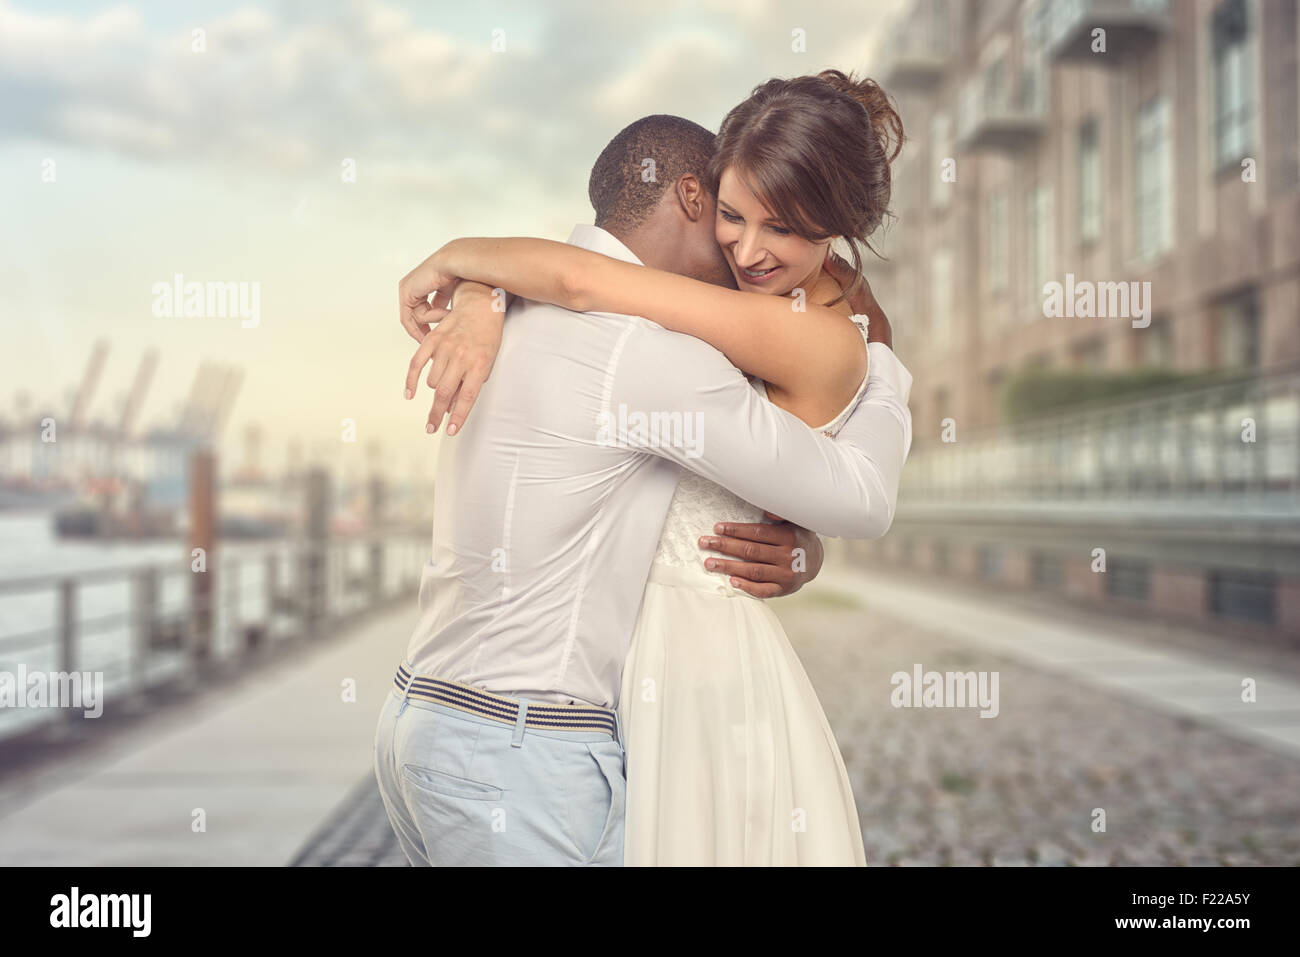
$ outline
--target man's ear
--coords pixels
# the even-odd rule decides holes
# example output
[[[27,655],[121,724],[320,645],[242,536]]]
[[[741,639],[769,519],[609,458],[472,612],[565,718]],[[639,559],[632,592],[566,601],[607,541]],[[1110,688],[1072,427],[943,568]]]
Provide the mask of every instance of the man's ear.
[[[706,209],[706,200],[707,194],[701,182],[694,174],[686,173],[679,177],[675,185],[674,194],[680,207],[689,220],[693,222],[697,221],[704,216]]]

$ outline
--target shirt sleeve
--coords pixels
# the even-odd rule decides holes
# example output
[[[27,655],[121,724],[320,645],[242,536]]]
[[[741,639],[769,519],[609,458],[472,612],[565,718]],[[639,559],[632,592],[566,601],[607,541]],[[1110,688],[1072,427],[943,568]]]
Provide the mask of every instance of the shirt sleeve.
[[[846,538],[874,538],[883,535],[892,523],[902,466],[911,444],[911,420],[906,404],[912,377],[884,343],[870,343],[869,384],[861,400],[834,440],[816,432],[796,417],[761,397],[722,353],[701,340],[642,322],[632,325],[620,343],[598,416],[603,441],[665,457],[727,488],[750,503],[821,534]]]

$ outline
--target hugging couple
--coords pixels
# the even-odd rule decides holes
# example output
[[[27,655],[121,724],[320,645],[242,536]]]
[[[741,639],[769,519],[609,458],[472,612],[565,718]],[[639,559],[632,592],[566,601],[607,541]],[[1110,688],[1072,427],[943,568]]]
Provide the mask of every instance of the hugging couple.
[[[889,326],[861,275],[860,249],[885,216],[903,128],[887,96],[873,81],[829,70],[814,76],[769,80],[726,116],[717,135],[679,116],[650,115],[621,130],[597,158],[588,184],[596,225],[576,225],[567,243],[528,238],[456,239],[443,247],[399,283],[401,322],[420,345],[408,369],[406,396],[410,400],[427,363],[435,393],[428,431],[451,415],[437,470],[431,557],[421,573],[418,623],[378,720],[375,761],[381,794],[402,849],[413,865],[866,865],[860,826],[847,770],[816,694],[767,598],[792,593],[820,571],[823,535],[874,539],[889,530],[911,434],[909,373],[892,353]],[[626,427],[627,422],[698,422],[693,438]],[[837,237],[848,243],[853,265],[830,251]]]

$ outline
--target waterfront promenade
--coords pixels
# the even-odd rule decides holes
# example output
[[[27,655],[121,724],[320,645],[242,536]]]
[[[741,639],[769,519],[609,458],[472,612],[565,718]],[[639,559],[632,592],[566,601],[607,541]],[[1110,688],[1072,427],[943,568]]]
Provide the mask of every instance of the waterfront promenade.
[[[1115,618],[998,592],[831,564],[820,580],[775,606],[824,704],[852,779],[870,865],[1070,866],[1300,864],[1300,668],[1288,652],[1218,641],[1213,635]],[[242,678],[218,699],[151,717],[90,760],[58,765],[0,787],[0,864],[137,864],[402,865],[376,792],[371,767],[375,718],[416,616],[412,606],[377,616],[330,643]],[[895,708],[890,676],[918,664],[926,670],[998,672],[998,717],[982,719],[975,708]],[[341,682],[350,676],[357,681],[357,704],[340,701]],[[207,813],[207,833],[190,832],[191,812],[198,806]],[[1242,678],[1256,681],[1257,702],[1241,702]]]
[[[98,738],[92,747],[28,773],[11,773],[0,784],[0,865],[285,865],[336,809],[371,766],[376,719],[419,612],[413,600],[363,620],[353,630],[314,647],[304,640],[293,654],[245,674],[196,702],[175,704],[143,718],[136,726]],[[355,679],[356,703],[343,701],[343,682]],[[192,831],[195,809],[203,809],[206,831]]]

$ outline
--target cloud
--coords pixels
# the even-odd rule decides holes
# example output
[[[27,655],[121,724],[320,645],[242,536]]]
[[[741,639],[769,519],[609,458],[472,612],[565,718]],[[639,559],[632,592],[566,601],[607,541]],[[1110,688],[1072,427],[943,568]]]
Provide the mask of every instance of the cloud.
[[[0,97],[16,106],[0,130],[4,138],[41,137],[64,143],[92,145],[157,159],[197,160],[290,169],[351,155],[384,142],[384,130],[409,130],[392,148],[433,138],[430,112],[446,110],[448,123],[472,119],[475,91],[492,55],[484,42],[476,48],[435,30],[417,28],[403,10],[387,6],[350,4],[332,17],[294,22],[260,9],[244,9],[167,34],[147,32],[137,10],[117,7],[84,22],[71,17],[30,14],[0,2]],[[193,29],[203,30],[203,51],[195,51]]]
[[[651,99],[660,105],[655,112],[673,112],[681,104],[699,104],[711,81],[737,67],[739,58],[735,44],[716,32],[692,29],[656,39],[636,60],[623,65],[617,73],[598,87],[593,98],[596,106],[608,116],[627,122],[635,118]]]
[[[880,22],[849,0],[838,0],[791,10],[768,0],[710,0],[702,6],[675,0],[649,6],[558,0],[524,14],[503,9],[447,8],[447,16],[419,17],[392,3],[293,4],[240,8],[190,25],[169,16],[165,28],[133,6],[115,6],[89,18],[26,11],[0,0],[0,97],[6,104],[0,140],[30,139],[112,151],[151,161],[203,165],[229,175],[330,175],[346,157],[374,175],[394,174],[388,185],[399,192],[422,180],[467,176],[470,188],[482,191],[505,169],[541,193],[568,181],[575,166],[584,169],[617,128],[646,113],[675,112],[713,127],[752,87],[784,67],[785,76],[827,66],[832,52],[858,63]],[[790,30],[807,28],[811,53],[803,57],[789,53]],[[491,30],[506,30],[506,52],[491,50]],[[193,50],[195,28],[204,30],[204,52]]]
[[[133,153],[156,154],[171,151],[175,145],[172,129],[166,124],[97,104],[73,102],[59,108],[51,118],[49,129],[60,133],[69,138],[94,145],[120,149]]]
[[[144,37],[143,24],[136,9],[123,6],[112,7],[86,20],[77,17],[29,14],[6,3],[0,3],[0,63],[17,70],[67,80],[73,80],[81,70],[79,60],[97,57],[105,50],[130,48]]]

